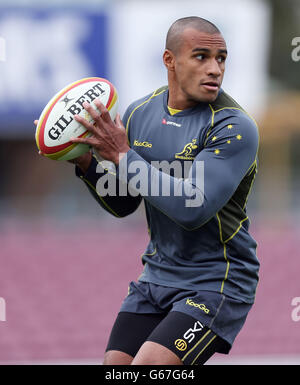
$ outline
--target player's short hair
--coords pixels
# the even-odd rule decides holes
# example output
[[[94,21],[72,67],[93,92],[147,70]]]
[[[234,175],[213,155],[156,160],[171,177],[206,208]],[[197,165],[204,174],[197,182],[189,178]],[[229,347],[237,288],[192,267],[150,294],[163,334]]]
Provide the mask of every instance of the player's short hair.
[[[220,30],[211,22],[207,20],[197,16],[189,16],[191,17],[186,17],[176,20],[171,26],[168,31],[166,39],[166,49],[171,50],[174,54],[178,53],[181,41],[182,32],[187,28],[193,28],[201,32],[204,32],[210,34],[221,34]]]

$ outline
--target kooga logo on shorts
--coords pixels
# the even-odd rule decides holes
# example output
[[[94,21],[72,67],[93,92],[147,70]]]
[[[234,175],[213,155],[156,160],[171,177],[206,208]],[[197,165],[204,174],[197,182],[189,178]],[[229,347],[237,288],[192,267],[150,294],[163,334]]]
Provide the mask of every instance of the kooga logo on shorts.
[[[209,313],[209,309],[203,304],[199,304],[194,302],[190,299],[187,299],[186,302],[186,304],[194,307],[198,308],[203,311],[207,314]]]

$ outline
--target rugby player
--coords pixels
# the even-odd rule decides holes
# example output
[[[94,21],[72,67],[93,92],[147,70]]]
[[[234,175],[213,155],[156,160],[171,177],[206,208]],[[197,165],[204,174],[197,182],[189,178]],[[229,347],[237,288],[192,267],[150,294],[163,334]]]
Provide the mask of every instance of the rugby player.
[[[102,207],[117,217],[123,217],[134,212],[143,200],[145,204],[150,240],[142,259],[145,268],[137,281],[130,283],[128,296],[124,300],[111,332],[104,359],[104,365],[125,364],[202,365],[216,352],[228,354],[254,302],[258,278],[259,264],[256,254],[256,243],[249,233],[249,221],[246,211],[247,200],[254,181],[257,169],[258,129],[253,119],[221,88],[227,54],[226,44],[220,31],[213,23],[199,17],[187,17],[175,21],[168,31],[163,59],[168,75],[168,85],[157,90],[130,105],[121,121],[119,115],[113,123],[106,108],[99,102],[95,100],[99,113],[85,103],[85,108],[95,120],[94,126],[79,116],[75,118],[93,134],[91,138],[73,139],[73,143],[87,143],[104,159],[111,161],[116,165],[115,178],[128,185],[136,174],[130,166],[139,161],[148,171],[148,190],[124,196],[101,196],[97,190],[97,182],[102,175],[111,172],[103,167],[102,174],[96,171],[98,161],[89,152],[75,160],[77,176],[81,178]],[[166,173],[153,166],[152,161],[167,161],[192,162],[188,178]],[[149,193],[154,180],[171,182],[170,196]],[[196,163],[204,165],[204,183],[197,183]],[[192,190],[196,196],[196,201],[186,204]]]

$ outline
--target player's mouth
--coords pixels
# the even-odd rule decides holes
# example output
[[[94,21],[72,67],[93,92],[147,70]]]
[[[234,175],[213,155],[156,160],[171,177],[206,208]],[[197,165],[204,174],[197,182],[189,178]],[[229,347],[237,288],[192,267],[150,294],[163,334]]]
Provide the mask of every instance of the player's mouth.
[[[214,81],[206,81],[208,82],[202,82],[201,85],[202,86],[208,91],[213,92],[219,91],[218,90],[220,86],[220,84],[218,82]]]

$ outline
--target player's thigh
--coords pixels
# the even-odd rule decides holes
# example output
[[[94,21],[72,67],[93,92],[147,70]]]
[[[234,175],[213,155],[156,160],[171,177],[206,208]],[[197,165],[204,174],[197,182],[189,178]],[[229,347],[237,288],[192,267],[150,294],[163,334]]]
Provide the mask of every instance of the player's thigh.
[[[150,364],[173,365],[179,364],[192,365],[200,365],[205,363],[225,342],[210,329],[202,323],[190,315],[175,311],[172,311],[162,320],[149,336],[146,343],[140,349],[132,363],[133,364],[152,365]]]
[[[130,364],[131,361],[148,337],[166,315],[165,313],[149,313],[143,314],[127,312],[120,312],[117,317],[112,329],[107,346],[103,364],[106,365]]]
[[[134,358],[130,355],[126,353],[120,351],[114,350],[110,350],[106,352],[104,356],[103,365],[130,365],[133,359]]]
[[[169,349],[162,345],[155,342],[150,341],[146,341],[142,346],[136,356],[133,360],[131,364],[134,365],[181,365],[183,364],[179,357],[173,352]]]

